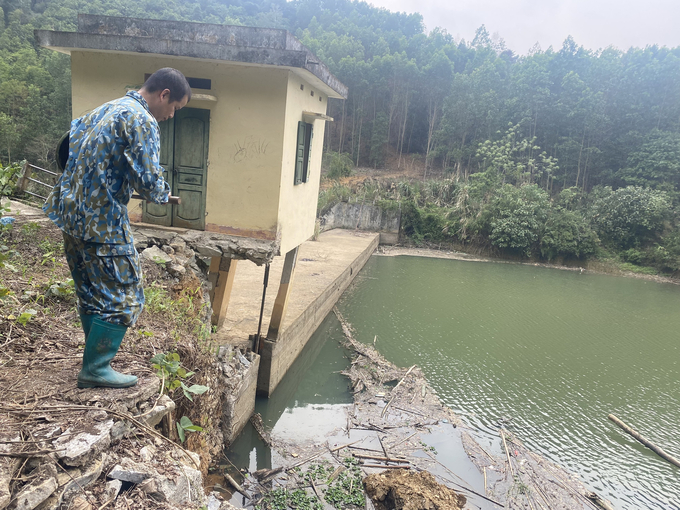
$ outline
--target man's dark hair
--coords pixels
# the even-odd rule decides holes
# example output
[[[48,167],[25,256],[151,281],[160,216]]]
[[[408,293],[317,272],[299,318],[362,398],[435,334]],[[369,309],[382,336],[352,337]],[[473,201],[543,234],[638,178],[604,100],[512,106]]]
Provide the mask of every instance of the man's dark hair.
[[[170,102],[181,101],[186,95],[190,101],[192,94],[190,86],[184,75],[176,69],[167,67],[158,70],[151,75],[144,83],[143,88],[152,93],[167,89],[170,90]]]

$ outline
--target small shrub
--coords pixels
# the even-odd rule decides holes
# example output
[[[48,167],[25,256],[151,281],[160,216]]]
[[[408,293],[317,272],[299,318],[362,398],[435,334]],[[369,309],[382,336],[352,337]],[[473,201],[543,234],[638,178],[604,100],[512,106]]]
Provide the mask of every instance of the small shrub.
[[[5,196],[13,194],[19,174],[22,170],[23,166],[23,162],[16,162],[4,167],[0,167],[0,196]]]
[[[326,162],[326,166],[328,169],[328,178],[333,179],[338,179],[344,177],[349,177],[352,173],[354,166],[353,162],[349,155],[345,153],[329,152],[324,155]]]

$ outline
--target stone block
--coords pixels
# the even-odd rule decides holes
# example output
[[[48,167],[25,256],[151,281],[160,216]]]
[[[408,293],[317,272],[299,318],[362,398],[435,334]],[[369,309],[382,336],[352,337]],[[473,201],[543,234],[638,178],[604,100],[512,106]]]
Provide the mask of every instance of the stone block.
[[[87,464],[100,453],[106,449],[111,444],[111,430],[113,426],[113,419],[108,418],[102,421],[97,421],[95,414],[107,416],[105,411],[88,413],[88,418],[93,421],[86,426],[80,425],[74,429],[68,428],[64,434],[51,443],[57,451],[57,457],[65,464],[69,466],[81,466]]]
[[[0,459],[0,508],[4,508],[9,504],[11,497],[9,488],[12,476],[21,462],[20,458],[2,456]],[[20,441],[21,437],[15,433],[0,432],[0,440],[4,441],[5,443],[0,443],[0,452],[8,453],[12,452],[11,445],[6,442],[13,442]]]
[[[160,264],[166,264],[172,262],[172,257],[156,246],[152,246],[152,247],[145,249],[141,254],[142,257]]]
[[[175,474],[167,477],[158,475],[154,477],[155,489],[154,496],[162,501],[168,501],[179,505],[192,503],[196,503],[200,506],[204,505],[206,498],[203,489],[203,481],[201,472],[188,466],[174,467]]]
[[[172,263],[168,266],[168,272],[173,276],[179,278],[183,277],[186,273],[186,268],[180,264]]]
[[[55,477],[50,476],[47,478],[39,479],[23,488],[15,498],[15,501],[11,507],[11,510],[32,510],[42,503],[54,493],[59,486]]]
[[[115,479],[107,482],[105,488],[105,492],[107,501],[111,500],[117,497],[121,490],[122,486],[122,481]]]
[[[113,467],[113,469],[107,474],[108,478],[116,479],[121,481],[139,484],[150,478],[158,474],[152,467],[139,463],[137,463],[128,458],[123,458],[120,463]]]
[[[141,422],[152,428],[159,424],[162,421],[163,417],[174,410],[176,406],[174,401],[166,395],[162,395],[159,399],[156,407],[145,413],[135,418]]]

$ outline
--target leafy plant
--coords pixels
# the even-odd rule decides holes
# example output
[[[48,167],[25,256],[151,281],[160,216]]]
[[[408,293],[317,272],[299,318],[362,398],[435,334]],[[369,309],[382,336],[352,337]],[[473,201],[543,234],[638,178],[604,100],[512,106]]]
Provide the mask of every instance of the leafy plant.
[[[62,282],[57,282],[50,285],[46,292],[46,296],[51,297],[49,296],[55,297],[59,299],[69,299],[75,295],[75,285],[73,279],[69,278]]]
[[[4,286],[5,285],[0,285],[0,300],[4,300],[7,297],[12,293],[10,289],[9,288]]]
[[[37,311],[33,309],[29,309],[24,312],[20,314],[18,318],[16,320],[20,325],[25,326],[32,320],[35,315],[37,315]]]
[[[164,382],[164,389],[171,393],[180,388],[187,399],[193,402],[192,394],[196,395],[200,395],[209,390],[209,387],[195,384],[188,386],[182,381],[191,377],[196,372],[188,372],[185,368],[181,366],[179,353],[159,353],[150,360],[153,368],[157,370],[157,374]]]
[[[354,163],[348,154],[329,151],[324,156],[326,166],[329,168],[328,173],[328,178],[333,179],[338,179],[344,177],[349,177],[352,173],[354,167]]]
[[[347,469],[338,475],[336,479],[331,481],[324,493],[324,498],[327,502],[336,507],[355,505],[359,507],[363,507],[365,503],[362,482],[363,476],[357,460],[352,457],[348,457],[343,460],[343,463]]]
[[[203,428],[199,426],[193,424],[189,418],[184,415],[176,424],[179,438],[182,443],[184,443],[186,439],[186,432],[199,432],[203,430]]]
[[[0,167],[0,196],[10,195],[14,192],[14,188],[19,174],[22,170],[23,166],[23,162],[16,162],[4,167]]]

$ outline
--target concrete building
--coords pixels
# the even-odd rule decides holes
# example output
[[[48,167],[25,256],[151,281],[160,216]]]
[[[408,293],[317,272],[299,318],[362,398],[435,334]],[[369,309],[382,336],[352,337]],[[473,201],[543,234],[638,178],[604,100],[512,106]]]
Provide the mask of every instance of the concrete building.
[[[181,205],[160,206],[132,201],[129,207],[131,221],[252,239],[265,244],[272,255],[286,255],[286,264],[267,337],[275,339],[283,316],[295,266],[298,245],[313,235],[319,186],[323,139],[329,98],[347,98],[347,90],[309,50],[285,30],[87,15],[79,15],[77,32],[38,30],[34,32],[39,45],[71,55],[72,87],[72,114],[75,118],[109,100],[123,96],[127,90],[139,89],[149,74],[162,67],[176,67],[188,77],[193,93],[192,101],[171,120],[161,123],[161,162],[173,193],[181,198]],[[214,323],[220,326],[226,312],[236,259],[242,256],[217,251],[211,265],[215,287],[213,299]]]

